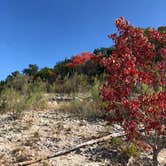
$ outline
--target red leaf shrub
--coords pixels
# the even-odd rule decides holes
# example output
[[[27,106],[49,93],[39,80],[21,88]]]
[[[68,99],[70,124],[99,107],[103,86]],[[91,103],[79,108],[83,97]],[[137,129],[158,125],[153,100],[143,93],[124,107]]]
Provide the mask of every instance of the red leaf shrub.
[[[93,57],[93,54],[92,54],[88,52],[85,52],[78,54],[72,57],[71,59],[72,61],[67,64],[67,66],[72,67],[79,65],[81,65],[85,62],[89,60]]]
[[[115,44],[115,49],[109,57],[95,57],[89,53],[86,59],[84,56],[78,55],[72,58],[72,65],[82,64],[87,59],[94,59],[98,63],[102,64],[105,68],[106,74],[106,79],[101,92],[104,101],[107,101],[108,105],[105,110],[109,113],[109,119],[111,123],[118,123],[123,127],[127,135],[128,139],[136,142],[136,140],[142,140],[149,144],[153,149],[154,164],[157,160],[156,154],[164,147],[166,147],[166,141],[165,137],[166,131],[166,34],[158,32],[157,30],[150,28],[146,31],[140,28],[135,27],[131,25],[121,17],[115,21],[118,32],[108,36],[112,38]]]
[[[102,91],[102,95],[104,100],[110,102],[106,110],[112,112],[111,122],[119,123],[123,126],[127,134],[130,139],[134,139],[138,137],[140,133],[140,127],[145,129],[147,133],[152,130],[159,134],[163,134],[163,128],[165,128],[166,112],[166,99],[165,84],[166,86],[165,77],[166,73],[165,68],[166,58],[165,60],[166,52],[166,46],[165,44],[166,34],[162,34],[157,31],[153,29],[149,29],[148,34],[149,35],[145,35],[144,30],[129,25],[127,21],[126,22],[122,16],[121,18],[116,20],[115,23],[118,29],[118,33],[111,35],[108,36],[114,40],[116,49],[109,58],[103,58],[102,62],[106,69],[107,75],[106,81],[103,87]],[[157,61],[155,64],[154,60],[159,53],[163,57],[162,61]],[[159,43],[162,46],[158,49],[157,49],[154,41]],[[146,89],[143,89],[143,86],[146,86]]]

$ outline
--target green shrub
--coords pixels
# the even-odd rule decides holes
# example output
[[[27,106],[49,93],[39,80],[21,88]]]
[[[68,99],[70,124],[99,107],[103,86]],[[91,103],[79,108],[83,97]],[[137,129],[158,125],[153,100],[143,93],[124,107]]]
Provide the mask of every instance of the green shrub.
[[[123,146],[122,148],[122,152],[128,156],[130,157],[131,156],[138,157],[140,155],[140,151],[137,145],[133,143],[129,143],[129,144]]]
[[[43,95],[42,93],[31,93],[30,95],[25,97],[26,108],[31,109],[37,110],[41,110],[47,108],[47,105],[46,100]]]
[[[74,114],[82,118],[95,120],[95,119],[99,118],[103,118],[105,115],[105,111],[103,109],[102,99],[99,94],[100,82],[96,80],[91,88],[87,93],[82,93],[74,94],[75,100],[67,104],[62,106],[61,108],[67,112],[73,113]],[[85,96],[84,98],[79,97],[79,94],[81,95],[81,94]]]
[[[27,109],[32,109],[39,110],[43,109],[47,107],[46,102],[42,94],[43,93],[32,93],[32,92],[28,95],[23,95],[18,92],[15,90],[11,88],[7,88],[3,90],[0,95],[0,111],[4,113],[5,112],[9,112],[13,113],[13,115],[19,114],[21,112]]]
[[[121,145],[122,143],[122,139],[117,137],[113,138],[111,139],[113,140],[111,140],[114,145]]]
[[[0,97],[0,111],[2,112],[6,112],[8,111],[14,114],[16,114],[20,112],[20,111],[25,109],[26,107],[24,100],[23,96],[22,98],[21,96],[18,92],[10,88],[6,88],[8,89],[5,89],[1,92]]]
[[[37,81],[28,83],[26,83],[24,84],[22,89],[21,94],[25,95],[26,96],[30,95],[32,93],[46,93],[47,91],[47,84],[44,82],[40,80]]]
[[[87,91],[90,87],[89,83],[88,82],[88,77],[85,75],[80,75],[76,73],[76,75],[75,73],[72,77],[66,76],[62,81],[61,79],[57,79],[54,84],[54,88],[53,88],[55,93],[68,93],[66,94],[74,93],[83,92]]]

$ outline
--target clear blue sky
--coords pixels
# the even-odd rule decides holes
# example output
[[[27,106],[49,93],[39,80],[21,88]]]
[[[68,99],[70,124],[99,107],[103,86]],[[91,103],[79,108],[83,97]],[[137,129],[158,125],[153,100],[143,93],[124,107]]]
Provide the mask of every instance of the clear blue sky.
[[[115,32],[114,21],[118,16],[123,16],[134,25],[142,27],[146,27],[151,26],[155,28],[162,25],[166,25],[166,0],[0,0],[0,58],[1,56],[0,65],[0,79],[4,79],[8,75],[15,70],[21,70],[31,64],[37,64],[41,67],[47,66],[52,67],[60,60],[80,52],[87,51],[93,51],[94,48],[111,46],[111,40],[107,38],[108,34]]]

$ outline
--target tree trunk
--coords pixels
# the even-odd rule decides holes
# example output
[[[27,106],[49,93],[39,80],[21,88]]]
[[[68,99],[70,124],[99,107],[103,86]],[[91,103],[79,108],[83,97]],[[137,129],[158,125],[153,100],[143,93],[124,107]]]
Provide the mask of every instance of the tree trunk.
[[[159,151],[158,150],[156,147],[153,147],[153,166],[158,166],[158,159],[157,159]]]

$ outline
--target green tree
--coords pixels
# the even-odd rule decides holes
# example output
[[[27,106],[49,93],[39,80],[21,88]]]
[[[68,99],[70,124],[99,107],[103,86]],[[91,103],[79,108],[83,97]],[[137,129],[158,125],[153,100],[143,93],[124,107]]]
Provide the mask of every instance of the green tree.
[[[39,69],[39,67],[35,64],[29,64],[29,68],[27,68],[23,70],[23,74],[29,76],[35,76],[37,73]]]
[[[66,64],[70,62],[72,60],[66,59],[65,60],[58,62],[54,67],[54,69],[53,69],[57,76],[61,79],[63,79],[67,76],[72,76],[74,73],[73,69],[67,66]]]
[[[166,33],[166,26],[160,26],[159,28],[158,26],[158,31],[162,33]]]
[[[112,53],[113,50],[115,50],[115,47],[112,46],[112,47],[105,48],[103,47],[95,49],[94,49],[93,53],[96,55],[101,55],[107,57],[109,57]]]
[[[56,75],[52,68],[45,67],[43,68],[39,71],[38,72],[35,77],[35,79],[39,78],[43,81],[45,81],[52,84],[56,79]]]

